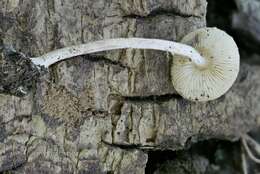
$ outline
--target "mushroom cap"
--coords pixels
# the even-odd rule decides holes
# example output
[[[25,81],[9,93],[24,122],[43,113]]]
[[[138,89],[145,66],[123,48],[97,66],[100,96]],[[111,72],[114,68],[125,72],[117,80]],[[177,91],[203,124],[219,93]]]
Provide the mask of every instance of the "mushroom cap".
[[[196,49],[207,62],[205,66],[199,66],[193,63],[188,57],[184,57],[180,55],[174,55],[171,72],[173,86],[180,95],[189,100],[196,101],[206,101],[213,100],[220,97],[228,91],[236,80],[239,70],[240,58],[237,46],[232,37],[223,31],[219,29],[215,28],[202,28],[188,34],[183,38],[181,42],[185,44],[190,45]]]

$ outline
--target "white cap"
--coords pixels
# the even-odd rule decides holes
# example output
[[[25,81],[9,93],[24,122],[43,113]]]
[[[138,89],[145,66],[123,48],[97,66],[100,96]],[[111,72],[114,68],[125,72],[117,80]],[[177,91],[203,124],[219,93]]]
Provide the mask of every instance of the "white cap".
[[[206,101],[213,100],[223,95],[228,91],[235,81],[239,71],[239,66],[240,58],[237,46],[232,37],[223,31],[216,28],[202,28],[197,30],[190,33],[183,38],[181,42],[185,44],[190,45],[196,49],[207,62],[205,66],[201,67],[194,64],[189,58],[183,59],[183,56],[178,55],[174,55],[172,68],[171,73],[172,78],[172,82],[176,90],[180,95],[189,100],[196,101]]]

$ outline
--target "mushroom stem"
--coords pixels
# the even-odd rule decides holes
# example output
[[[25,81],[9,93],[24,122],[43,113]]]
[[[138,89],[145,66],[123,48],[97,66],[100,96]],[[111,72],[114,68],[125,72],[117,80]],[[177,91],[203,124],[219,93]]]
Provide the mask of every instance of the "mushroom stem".
[[[81,55],[105,51],[117,49],[133,48],[134,49],[149,49],[167,51],[173,54],[176,54],[188,57],[192,60],[192,62],[198,66],[205,66],[206,62],[205,58],[200,55],[193,47],[183,44],[171,41],[156,39],[132,38],[118,38],[112,39],[102,40],[74,46],[67,47],[50,52],[39,57],[31,58],[31,59],[34,64],[43,66],[47,68],[51,65],[59,61],[67,59],[73,57]]]

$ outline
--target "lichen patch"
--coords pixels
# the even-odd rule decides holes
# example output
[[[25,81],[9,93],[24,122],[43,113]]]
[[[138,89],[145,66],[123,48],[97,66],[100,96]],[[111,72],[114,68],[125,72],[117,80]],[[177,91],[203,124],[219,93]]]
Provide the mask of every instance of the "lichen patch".
[[[43,112],[51,116],[60,118],[68,122],[74,122],[78,121],[82,114],[81,113],[81,107],[79,104],[79,100],[71,94],[64,88],[56,88],[52,86],[53,87],[50,87],[43,99],[43,103],[42,112]]]

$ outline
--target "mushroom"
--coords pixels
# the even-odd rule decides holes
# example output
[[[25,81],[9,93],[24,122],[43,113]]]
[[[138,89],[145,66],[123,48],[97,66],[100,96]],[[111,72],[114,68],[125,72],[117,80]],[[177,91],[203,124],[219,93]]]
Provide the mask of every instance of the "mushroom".
[[[150,49],[166,51],[172,53],[174,56],[171,73],[173,86],[180,95],[189,100],[196,101],[206,101],[216,99],[225,93],[233,84],[238,74],[239,68],[239,56],[238,49],[233,39],[223,31],[216,28],[202,28],[190,33],[183,38],[182,43],[157,39],[131,38],[121,38],[102,40],[80,45],[68,47],[56,50],[35,58],[31,58],[32,62],[37,65],[43,66],[47,68],[54,63],[73,57],[81,55],[110,50],[130,48],[137,49]]]
[[[202,28],[197,30],[190,33],[183,38],[181,42],[192,46],[199,52],[206,62],[203,66],[198,66],[189,59],[185,59],[185,55],[176,55],[173,60],[171,74],[172,78],[172,82],[177,92],[182,96],[187,99],[194,101],[206,101],[213,100],[221,96],[228,91],[233,84],[237,77],[239,70],[239,66],[240,58],[237,46],[232,37],[223,31],[216,28]]]

